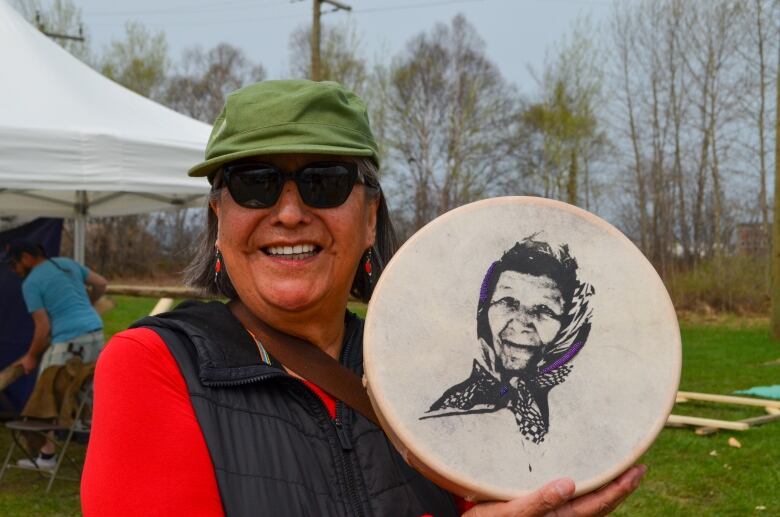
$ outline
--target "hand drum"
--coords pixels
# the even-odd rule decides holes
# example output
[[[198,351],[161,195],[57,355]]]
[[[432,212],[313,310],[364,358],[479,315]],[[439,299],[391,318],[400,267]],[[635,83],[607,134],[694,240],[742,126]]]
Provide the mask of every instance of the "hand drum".
[[[506,500],[529,493],[554,478],[573,477],[579,494],[594,490],[624,471],[646,451],[663,427],[675,401],[681,369],[681,342],[675,312],[661,279],[640,251],[616,228],[588,212],[560,202],[530,197],[505,197],[469,204],[439,217],[410,238],[388,264],[374,291],[367,315],[364,340],[365,381],[373,406],[389,437],[411,465],[442,486],[471,500]]]

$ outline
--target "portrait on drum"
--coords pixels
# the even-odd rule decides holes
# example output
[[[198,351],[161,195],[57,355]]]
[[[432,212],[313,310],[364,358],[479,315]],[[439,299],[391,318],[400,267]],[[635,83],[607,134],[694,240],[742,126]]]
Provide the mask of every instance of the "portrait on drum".
[[[592,286],[578,277],[578,264],[565,243],[555,248],[534,234],[515,244],[488,268],[480,288],[476,320],[477,324],[478,352],[467,379],[445,390],[421,419],[492,412],[504,409],[512,411],[520,433],[526,439],[536,444],[542,443],[550,427],[548,397],[552,389],[565,381],[573,367],[573,359],[584,349],[591,327],[592,310],[588,301],[595,291]]]

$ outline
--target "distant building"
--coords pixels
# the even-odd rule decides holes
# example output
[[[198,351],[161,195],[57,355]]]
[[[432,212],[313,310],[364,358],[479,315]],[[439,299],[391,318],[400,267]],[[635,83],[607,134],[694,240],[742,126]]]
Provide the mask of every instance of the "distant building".
[[[761,223],[743,223],[736,226],[736,250],[738,254],[749,255],[754,255],[765,254],[769,252],[770,245],[771,225],[768,232],[765,233]]]

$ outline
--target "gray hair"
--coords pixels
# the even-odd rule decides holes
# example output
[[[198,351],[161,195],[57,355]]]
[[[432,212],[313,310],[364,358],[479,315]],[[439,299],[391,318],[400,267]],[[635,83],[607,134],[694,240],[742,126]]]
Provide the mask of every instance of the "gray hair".
[[[350,292],[356,298],[364,302],[370,299],[374,286],[386,264],[398,248],[398,242],[389,213],[385,198],[378,180],[379,169],[370,158],[356,158],[360,181],[367,187],[366,191],[370,196],[379,197],[375,245],[371,248],[372,268],[372,277],[368,276],[362,267],[366,259],[361,260],[354,276]],[[218,297],[222,296],[231,299],[237,299],[238,295],[227,274],[223,263],[221,273],[215,275],[216,259],[215,245],[218,232],[218,223],[216,215],[211,207],[211,202],[218,202],[224,185],[220,171],[214,177],[208,199],[206,224],[197,243],[193,247],[192,260],[183,272],[186,285],[201,289],[207,295]]]

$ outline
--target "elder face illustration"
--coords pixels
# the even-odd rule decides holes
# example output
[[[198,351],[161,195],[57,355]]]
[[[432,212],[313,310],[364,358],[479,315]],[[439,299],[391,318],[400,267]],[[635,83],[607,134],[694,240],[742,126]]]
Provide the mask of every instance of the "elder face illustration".
[[[578,264],[565,244],[554,250],[548,243],[536,240],[531,236],[517,243],[488,268],[480,290],[476,321],[480,353],[473,363],[470,377],[446,390],[421,419],[443,417],[460,414],[481,413],[509,409],[514,413],[520,433],[532,443],[541,443],[549,429],[548,395],[551,389],[565,381],[573,367],[572,360],[584,348],[591,326],[591,312],[587,301],[595,291],[590,285],[579,280],[577,274]]]

